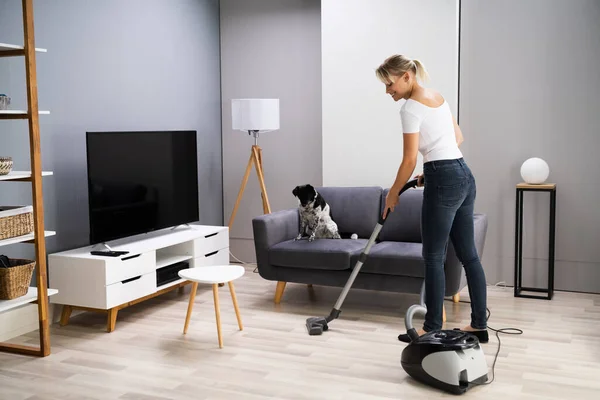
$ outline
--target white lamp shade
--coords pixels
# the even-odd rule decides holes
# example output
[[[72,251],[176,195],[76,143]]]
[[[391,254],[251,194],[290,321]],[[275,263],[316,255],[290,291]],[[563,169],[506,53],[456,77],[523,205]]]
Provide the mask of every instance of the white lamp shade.
[[[541,184],[545,182],[549,175],[549,167],[547,163],[541,158],[534,157],[526,160],[522,165],[520,171],[522,177],[526,183],[531,184]]]
[[[266,132],[279,129],[280,125],[279,110],[279,99],[232,99],[232,127],[234,130]]]

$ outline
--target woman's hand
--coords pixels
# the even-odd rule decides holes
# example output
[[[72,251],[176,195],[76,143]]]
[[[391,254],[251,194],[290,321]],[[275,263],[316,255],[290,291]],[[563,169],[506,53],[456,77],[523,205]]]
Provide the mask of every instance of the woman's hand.
[[[422,174],[418,174],[420,175],[417,175],[413,178],[417,179],[417,187],[421,187],[424,186],[424,175]]]
[[[386,197],[385,208],[384,206],[383,214],[383,218],[385,218],[387,213],[388,208],[391,212],[393,212],[399,201],[399,192],[396,188],[392,187],[388,193]]]

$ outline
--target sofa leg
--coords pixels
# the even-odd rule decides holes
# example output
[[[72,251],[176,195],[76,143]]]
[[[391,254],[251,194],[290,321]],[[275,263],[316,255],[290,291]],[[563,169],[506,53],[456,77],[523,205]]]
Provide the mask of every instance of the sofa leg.
[[[455,303],[459,303],[460,301],[460,293],[456,293],[456,294],[452,296],[452,301]]]
[[[274,300],[276,304],[279,304],[283,295],[284,290],[286,285],[286,282],[279,281],[277,284],[275,298]]]

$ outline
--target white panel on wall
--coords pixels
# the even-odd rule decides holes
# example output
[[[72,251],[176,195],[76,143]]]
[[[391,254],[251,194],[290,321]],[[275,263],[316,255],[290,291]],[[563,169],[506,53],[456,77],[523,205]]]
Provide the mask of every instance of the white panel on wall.
[[[403,100],[396,103],[385,92],[385,86],[375,77],[375,70],[389,55],[404,54],[422,61],[430,74],[430,80],[424,84],[440,91],[444,95],[456,117],[458,93],[458,0],[413,1],[403,0],[322,0],[321,5],[322,17],[322,50],[323,186],[377,186],[388,187],[392,184],[402,159],[402,130],[399,113]],[[416,173],[422,171],[422,160],[420,155]]]

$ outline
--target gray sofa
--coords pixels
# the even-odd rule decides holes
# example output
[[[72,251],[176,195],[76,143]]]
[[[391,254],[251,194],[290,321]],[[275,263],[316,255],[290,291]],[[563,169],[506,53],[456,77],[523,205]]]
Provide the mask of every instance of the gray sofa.
[[[318,191],[330,205],[332,216],[338,226],[343,239],[294,240],[299,230],[299,216],[296,208],[273,212],[253,218],[253,229],[258,271],[262,278],[278,282],[274,301],[279,304],[287,282],[338,287],[344,286],[381,215],[388,190],[380,187],[318,187]],[[402,193],[398,205],[385,222],[379,236],[355,281],[351,288],[420,294],[424,276],[420,222],[423,188],[412,188]],[[458,302],[458,294],[465,284],[463,269],[449,240],[445,265],[446,296],[452,296]],[[477,253],[482,257],[487,229],[487,217],[482,214],[474,214]],[[358,234],[358,239],[350,239],[353,233]]]

